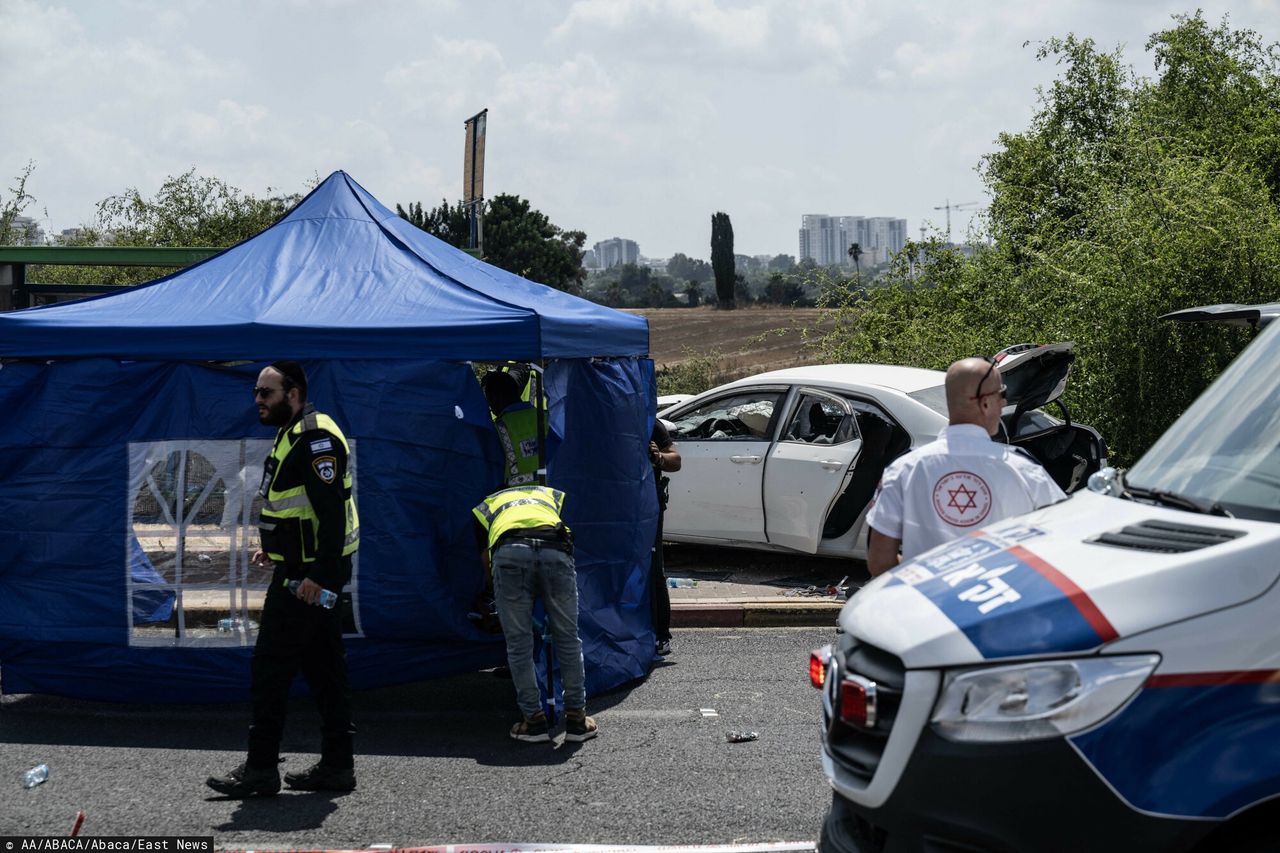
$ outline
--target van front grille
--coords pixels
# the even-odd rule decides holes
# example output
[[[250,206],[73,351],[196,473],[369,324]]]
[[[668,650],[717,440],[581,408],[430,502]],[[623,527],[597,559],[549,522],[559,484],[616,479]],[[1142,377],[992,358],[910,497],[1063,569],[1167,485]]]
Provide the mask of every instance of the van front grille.
[[[857,641],[849,635],[844,634],[834,653],[834,665],[828,673],[827,700],[824,704],[824,719],[826,747],[831,757],[851,774],[868,784],[878,767],[900,708],[905,680],[905,668],[898,658],[880,649]],[[851,673],[876,683],[877,717],[874,725],[869,728],[847,724],[840,720],[840,680]]]

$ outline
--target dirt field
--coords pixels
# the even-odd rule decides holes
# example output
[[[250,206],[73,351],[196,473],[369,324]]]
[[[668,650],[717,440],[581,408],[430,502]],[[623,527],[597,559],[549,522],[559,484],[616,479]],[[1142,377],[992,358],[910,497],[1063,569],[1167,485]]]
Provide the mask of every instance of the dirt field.
[[[711,307],[687,309],[631,309],[627,311],[649,319],[651,355],[658,369],[676,366],[695,357],[706,356],[717,359],[729,379],[769,370],[812,363],[818,361],[804,341],[805,330],[811,336],[830,324],[822,324],[822,310],[811,308],[752,307],[723,312]]]

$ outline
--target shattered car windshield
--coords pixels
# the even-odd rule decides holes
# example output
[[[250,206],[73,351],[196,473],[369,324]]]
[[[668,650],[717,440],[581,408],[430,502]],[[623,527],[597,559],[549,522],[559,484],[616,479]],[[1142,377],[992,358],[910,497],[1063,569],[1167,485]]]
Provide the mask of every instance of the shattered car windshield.
[[[1126,474],[1126,482],[1141,489],[1166,491],[1211,504],[1217,503],[1237,517],[1280,521],[1280,383],[1276,379],[1275,363],[1280,354],[1280,324],[1274,324],[1247,349]]]
[[[718,399],[681,414],[672,417],[675,428],[673,437],[679,439],[717,440],[722,439],[756,440],[767,438],[769,424],[776,406],[783,394],[779,392],[774,392],[738,394]]]

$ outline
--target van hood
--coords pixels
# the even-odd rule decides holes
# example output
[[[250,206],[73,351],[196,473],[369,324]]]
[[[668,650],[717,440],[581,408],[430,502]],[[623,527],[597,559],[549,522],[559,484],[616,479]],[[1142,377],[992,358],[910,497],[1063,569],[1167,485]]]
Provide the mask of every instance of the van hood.
[[[908,668],[933,668],[975,664],[998,659],[1084,653],[1124,637],[1247,601],[1265,592],[1280,575],[1274,555],[1280,542],[1280,524],[1189,513],[1085,491],[1053,506],[997,524],[933,550],[871,581],[849,600],[839,617],[843,631],[898,656]]]

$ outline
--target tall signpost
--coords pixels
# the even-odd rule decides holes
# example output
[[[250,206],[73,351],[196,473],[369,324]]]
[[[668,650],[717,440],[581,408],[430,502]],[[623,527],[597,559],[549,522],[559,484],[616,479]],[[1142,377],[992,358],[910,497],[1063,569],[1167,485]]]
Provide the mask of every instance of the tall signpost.
[[[487,108],[465,121],[466,137],[464,159],[464,179],[463,200],[469,212],[470,227],[468,248],[478,256],[483,255],[483,225],[481,212],[484,199],[484,163]]]

